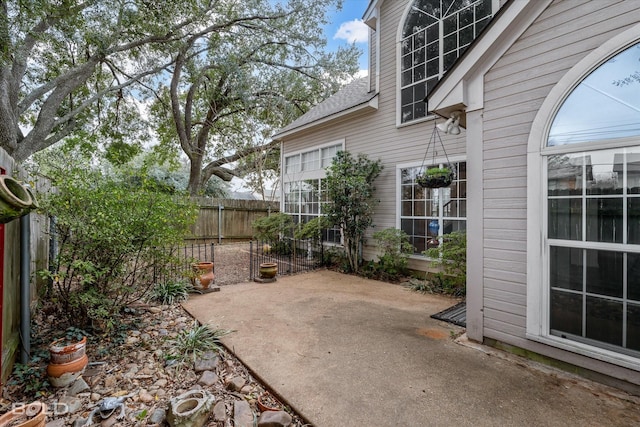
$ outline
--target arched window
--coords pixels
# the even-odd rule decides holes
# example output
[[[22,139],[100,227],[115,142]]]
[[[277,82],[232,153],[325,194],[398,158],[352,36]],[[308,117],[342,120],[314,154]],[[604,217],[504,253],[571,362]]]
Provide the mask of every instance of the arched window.
[[[400,64],[401,80],[401,107],[400,119],[402,123],[425,117],[427,112],[423,100],[428,92],[478,35],[489,22],[494,11],[492,0],[414,0],[405,19],[401,39],[401,60]]]
[[[574,88],[558,110],[551,125],[546,145],[542,152],[546,173],[546,216],[547,220],[545,244],[547,257],[545,271],[547,318],[548,327],[546,333],[550,336],[640,358],[640,61],[640,42],[617,54],[601,64]]]

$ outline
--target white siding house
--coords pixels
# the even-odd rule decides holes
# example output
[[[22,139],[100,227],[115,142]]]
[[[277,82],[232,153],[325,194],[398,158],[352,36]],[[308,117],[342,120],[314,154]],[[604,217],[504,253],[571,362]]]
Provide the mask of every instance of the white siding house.
[[[459,2],[443,0],[372,0],[363,16],[371,28],[371,65],[369,79],[358,80],[275,135],[283,147],[283,181],[290,189],[308,177],[322,180],[322,165],[312,172],[284,167],[290,157],[312,151],[334,146],[382,160],[384,169],[376,184],[380,202],[374,220],[377,229],[396,227],[406,230],[417,249],[410,266],[421,269],[427,264],[420,254],[429,235],[427,223],[437,221],[440,235],[459,229],[466,229],[468,246],[467,333],[472,340],[540,355],[577,367],[583,374],[616,381],[619,386],[631,388],[640,386],[640,2],[613,0],[482,0]],[[427,166],[446,162],[457,166],[457,180],[447,190],[422,190],[415,182],[415,174]],[[460,134],[441,134],[445,149],[433,155],[425,152],[435,126],[454,114],[462,127]],[[287,206],[285,193],[282,208],[301,217],[307,208],[304,194]],[[364,256],[372,257],[376,251],[369,247]]]

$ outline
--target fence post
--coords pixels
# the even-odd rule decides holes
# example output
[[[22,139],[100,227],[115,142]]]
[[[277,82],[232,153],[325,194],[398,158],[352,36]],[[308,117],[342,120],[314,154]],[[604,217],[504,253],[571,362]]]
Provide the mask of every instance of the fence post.
[[[254,279],[253,272],[253,240],[251,240],[250,243],[250,278],[248,279],[252,280]]]
[[[221,244],[222,238],[222,211],[225,207],[221,204],[219,204],[218,207],[218,243]]]

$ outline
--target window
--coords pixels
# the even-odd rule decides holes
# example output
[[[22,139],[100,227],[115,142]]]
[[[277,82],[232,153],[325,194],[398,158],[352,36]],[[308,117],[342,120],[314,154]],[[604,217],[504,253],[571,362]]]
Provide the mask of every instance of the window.
[[[425,117],[427,112],[423,101],[426,95],[490,21],[493,11],[493,0],[414,0],[404,22],[402,35],[400,68],[401,92],[400,119],[403,123]]]
[[[541,302],[546,308],[545,335],[639,358],[640,354],[640,81],[637,77],[637,64],[640,57],[640,44],[636,44],[603,63],[583,80],[568,96],[554,118],[542,156],[546,172],[544,190],[547,222],[545,243],[547,255],[544,282],[546,299]]]
[[[325,168],[330,166],[335,155],[342,148],[344,144],[333,144],[299,153],[289,155],[285,157],[285,173],[283,177],[284,186],[283,211],[293,216],[296,223],[305,223],[314,218],[322,215],[322,206],[328,203],[324,181],[326,175]],[[341,233],[339,229],[323,230],[323,241],[341,244]]]
[[[428,188],[422,188],[415,180],[424,169],[423,167],[413,167],[400,169],[401,202],[400,211],[400,228],[408,234],[413,245],[415,254],[420,254],[427,249],[427,241],[449,233],[466,229],[466,162],[452,163],[457,171],[456,178],[449,187],[432,189]]]

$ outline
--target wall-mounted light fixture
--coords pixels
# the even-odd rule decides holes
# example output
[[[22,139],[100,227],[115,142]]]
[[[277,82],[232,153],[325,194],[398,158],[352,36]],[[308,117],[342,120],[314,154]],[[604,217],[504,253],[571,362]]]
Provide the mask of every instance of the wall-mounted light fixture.
[[[450,118],[444,123],[438,124],[437,128],[444,133],[454,135],[460,134],[460,128],[459,124],[461,112],[459,111],[454,111],[450,114]]]

